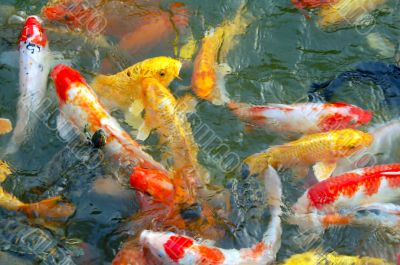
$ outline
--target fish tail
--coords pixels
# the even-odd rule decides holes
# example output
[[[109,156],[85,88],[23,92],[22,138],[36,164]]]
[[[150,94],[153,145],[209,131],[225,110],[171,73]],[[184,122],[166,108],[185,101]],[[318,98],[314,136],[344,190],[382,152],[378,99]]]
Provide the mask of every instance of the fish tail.
[[[40,217],[51,218],[66,218],[70,216],[75,212],[75,208],[72,204],[68,203],[61,202],[61,197],[59,196],[54,197],[43,200],[36,203],[32,203],[24,204],[18,208],[22,211],[27,215],[32,218]]]
[[[271,219],[267,229],[263,236],[263,243],[268,247],[264,254],[266,260],[270,259],[271,262],[275,260],[276,255],[281,245],[281,239],[282,231],[281,220],[282,208],[281,210],[282,202],[282,187],[279,175],[273,167],[269,166],[264,172],[264,183],[267,196],[267,204],[269,205],[271,213]]]

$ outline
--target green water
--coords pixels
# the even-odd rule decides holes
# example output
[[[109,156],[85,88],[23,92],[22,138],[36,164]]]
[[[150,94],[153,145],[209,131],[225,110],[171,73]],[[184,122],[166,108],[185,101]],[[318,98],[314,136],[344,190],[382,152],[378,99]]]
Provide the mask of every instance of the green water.
[[[373,60],[394,63],[394,56],[384,57],[368,46],[366,36],[376,31],[396,45],[400,35],[400,1],[390,1],[373,14],[371,25],[343,27],[329,32],[323,31],[316,25],[315,15],[308,19],[287,0],[268,1],[257,0],[248,2],[247,9],[255,18],[244,34],[238,37],[238,45],[229,53],[228,62],[233,71],[226,76],[226,88],[233,100],[256,104],[273,103],[289,103],[306,101],[307,91],[311,82],[326,80],[361,61]],[[114,194],[104,194],[97,192],[94,186],[97,180],[104,178],[106,172],[99,168],[90,170],[83,166],[85,157],[73,157],[65,151],[66,143],[59,139],[54,129],[57,112],[57,104],[53,84],[48,84],[48,96],[54,101],[49,110],[52,114],[39,123],[29,142],[21,147],[17,154],[6,157],[14,169],[14,173],[3,186],[23,201],[33,201],[60,194],[76,205],[77,211],[60,231],[53,233],[53,240],[76,252],[80,251],[71,241],[84,242],[85,249],[93,258],[88,264],[107,264],[112,260],[126,236],[127,218],[135,213],[137,207],[132,190],[127,187],[116,185]],[[283,143],[285,139],[259,131],[249,134],[245,133],[242,125],[227,109],[200,101],[196,114],[201,123],[193,124],[194,131],[201,124],[206,124],[218,139],[228,146],[230,151],[241,159],[275,144]],[[281,250],[278,254],[278,262],[295,253],[300,253],[318,246],[345,254],[362,254],[363,245],[368,240],[377,246],[386,244],[374,239],[370,229],[331,229],[318,242],[307,244],[303,241],[296,240],[298,235],[296,227],[284,224]],[[89,80],[93,73],[99,71],[99,66],[106,55],[106,49],[98,48],[78,37],[49,32],[50,50],[62,52],[66,60],[72,60],[73,66],[82,72]],[[233,16],[240,3],[236,1],[188,1],[182,1],[188,6],[190,13],[190,28],[198,41],[206,31]],[[22,11],[28,14],[39,14],[46,0],[8,1],[2,0],[0,4],[0,53],[16,49],[21,23],[8,24],[9,17]],[[373,123],[380,123],[396,117],[397,113],[381,104],[378,90],[374,86],[360,85],[343,89],[334,99],[357,105],[375,112]],[[15,125],[16,117],[16,104],[18,97],[18,68],[2,63],[0,67],[0,117],[9,118]],[[257,206],[255,211],[250,211],[248,216],[234,216],[232,221],[243,221],[246,232],[240,233],[240,238],[228,235],[218,244],[225,247],[246,247],[260,239],[268,219]],[[236,170],[225,174],[219,162],[203,150],[199,158],[212,174],[214,183],[228,186],[236,176]],[[284,182],[285,202],[289,208],[305,190],[305,184],[291,181],[289,173],[282,173]],[[6,247],[8,240],[0,238],[0,247],[6,253],[13,253],[21,258],[18,262],[29,264],[38,263],[40,259],[22,251],[18,254]],[[129,65],[140,59],[157,55],[174,55],[169,45],[130,58],[124,58]],[[181,80],[174,81],[171,87],[179,94],[183,94],[179,88],[190,84],[191,67],[182,69]],[[17,223],[27,223],[22,216],[2,210],[0,218]],[[152,137],[148,143],[151,152],[158,156],[158,147],[153,145]],[[0,145],[5,148],[10,135],[0,137]],[[248,197],[250,207],[258,201]],[[204,148],[205,143],[199,142],[200,146]]]

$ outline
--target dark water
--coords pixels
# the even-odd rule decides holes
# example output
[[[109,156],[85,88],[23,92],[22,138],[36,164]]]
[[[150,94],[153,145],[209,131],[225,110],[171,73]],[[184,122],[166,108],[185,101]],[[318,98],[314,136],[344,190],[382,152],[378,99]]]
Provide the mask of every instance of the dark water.
[[[394,64],[394,56],[384,57],[367,45],[367,35],[376,31],[396,45],[400,35],[399,1],[390,1],[373,14],[373,20],[369,25],[343,27],[329,32],[321,30],[316,24],[315,18],[308,19],[288,1],[280,0],[274,1],[259,0],[248,2],[247,10],[256,18],[244,35],[239,36],[239,43],[229,54],[227,62],[233,70],[226,78],[226,87],[232,99],[255,104],[274,103],[289,103],[306,101],[307,91],[311,82],[327,80],[358,62],[368,60],[377,60]],[[100,167],[87,167],[87,156],[74,156],[65,142],[58,137],[55,128],[57,105],[53,85],[48,84],[48,96],[53,100],[49,115],[40,122],[29,143],[24,145],[16,155],[6,157],[16,172],[5,183],[6,188],[23,201],[33,201],[60,194],[76,205],[77,211],[60,231],[56,233],[46,230],[59,248],[68,251],[85,251],[90,254],[88,264],[110,263],[125,237],[121,233],[128,217],[135,213],[137,207],[132,190],[117,184],[112,194],[105,194],[98,191],[95,186],[114,180]],[[241,183],[236,180],[235,165],[231,165],[232,172],[226,173],[218,160],[213,158],[209,152],[203,150],[200,157],[202,162],[214,176],[213,182],[231,187],[233,201],[236,208],[232,214],[232,222],[238,224],[238,228],[227,235],[220,245],[226,247],[244,247],[256,242],[261,236],[268,220],[268,213],[264,212],[257,189],[257,183]],[[192,125],[194,130],[201,124],[207,124],[216,137],[229,147],[231,152],[242,158],[286,140],[263,132],[244,133],[243,127],[227,109],[201,101],[197,107],[197,122]],[[278,262],[295,253],[304,252],[318,245],[345,254],[354,254],[368,240],[375,244],[373,233],[367,229],[331,229],[319,242],[307,244],[299,239],[296,227],[284,225],[283,244],[278,256]],[[50,48],[63,53],[65,59],[72,60],[73,65],[89,79],[99,70],[99,66],[107,53],[106,49],[98,48],[80,37],[49,32]],[[208,29],[219,24],[226,18],[233,16],[240,1],[191,1],[184,1],[190,11],[190,28],[198,41]],[[11,1],[2,0],[0,4],[0,52],[16,50],[21,23],[7,23],[12,15],[38,14],[46,1]],[[378,89],[372,85],[363,84],[344,89],[334,98],[374,111],[374,124],[396,118],[397,112],[381,104],[381,96]],[[2,63],[0,67],[0,116],[8,118],[15,124],[18,93],[18,68]],[[291,181],[289,173],[282,173],[285,189],[285,201],[289,207],[305,190],[304,184]],[[9,253],[17,253],[23,257],[21,263],[30,264],[33,259],[30,254],[5,246],[9,244],[19,244],[0,232],[0,248]],[[172,49],[161,47],[150,52],[123,58],[126,66],[134,63],[141,59],[158,55],[173,55]],[[182,70],[182,81],[174,81],[171,87],[180,93],[178,87],[190,85],[191,67]],[[1,211],[0,216],[6,222],[24,222],[23,217]],[[36,256],[33,263],[58,264]],[[5,146],[9,139],[8,135],[0,138],[0,145]],[[206,143],[198,141],[203,149],[209,148]],[[150,147],[157,155],[157,146]],[[24,223],[21,231],[30,227]]]

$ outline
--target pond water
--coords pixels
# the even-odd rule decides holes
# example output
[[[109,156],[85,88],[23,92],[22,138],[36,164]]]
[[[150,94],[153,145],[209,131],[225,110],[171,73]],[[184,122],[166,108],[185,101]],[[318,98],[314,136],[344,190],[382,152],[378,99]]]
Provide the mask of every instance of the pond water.
[[[133,221],[129,218],[137,212],[138,206],[132,189],[120,183],[102,166],[87,166],[88,157],[72,154],[68,143],[59,137],[55,127],[58,110],[58,104],[53,85],[49,80],[47,94],[51,102],[46,118],[39,122],[29,141],[22,146],[17,153],[3,157],[13,167],[13,173],[2,186],[23,201],[35,201],[59,194],[76,206],[76,212],[62,227],[55,231],[32,224],[22,215],[4,210],[0,211],[4,231],[0,233],[0,247],[6,263],[0,260],[0,264],[62,264],[56,259],[50,259],[47,255],[55,255],[53,250],[44,255],[43,250],[25,247],[17,238],[20,234],[27,234],[35,227],[44,230],[42,237],[46,236],[61,252],[86,253],[83,258],[74,261],[78,264],[110,264],[127,236],[127,229]],[[237,37],[238,44],[229,52],[226,63],[231,67],[231,72],[225,76],[226,88],[232,100],[254,104],[306,102],[310,83],[327,81],[360,61],[378,61],[395,64],[395,55],[390,52],[383,54],[368,45],[368,36],[373,33],[379,33],[396,47],[400,36],[400,1],[388,1],[360,25],[343,25],[335,29],[323,30],[318,26],[316,13],[311,12],[307,15],[287,0],[258,0],[248,1],[246,10],[253,18],[245,33]],[[90,81],[97,72],[116,72],[143,59],[161,55],[175,56],[176,39],[171,38],[148,49],[138,50],[131,54],[119,51],[118,36],[104,35],[111,46],[104,47],[85,33],[71,30],[54,30],[58,25],[45,23],[49,37],[50,49],[59,54],[63,62],[69,62]],[[235,232],[231,228],[217,245],[224,247],[248,247],[260,239],[269,220],[268,211],[264,211],[262,192],[257,182],[240,180],[236,164],[225,165],[207,151],[208,143],[195,134],[200,148],[199,161],[211,172],[213,184],[225,186],[231,193],[233,205],[230,221],[238,226]],[[230,151],[241,160],[270,146],[286,142],[287,138],[267,133],[261,130],[249,133],[244,130],[243,125],[227,108],[199,100],[196,110],[197,123],[192,119],[193,130],[205,123],[216,138],[228,146]],[[296,253],[301,253],[317,247],[349,255],[360,254],[378,255],[369,250],[370,246],[392,247],[392,242],[382,242],[372,229],[364,228],[329,229],[321,239],[308,242],[300,239],[297,228],[284,222],[282,244],[276,261],[280,262]],[[26,15],[40,15],[46,0],[2,0],[0,4],[0,54],[16,51],[18,37]],[[234,16],[241,1],[182,0],[188,10],[189,28],[198,44],[207,31]],[[334,96],[334,101],[343,101],[373,111],[374,117],[371,123],[362,129],[388,121],[398,116],[398,108],[383,104],[380,89],[372,84],[348,85]],[[0,61],[0,117],[9,118],[15,125],[19,83],[18,72],[18,52]],[[284,188],[284,201],[287,210],[307,188],[307,183],[292,180],[290,171],[282,171],[281,175]],[[175,80],[170,86],[177,96],[185,94],[191,81],[192,66],[189,62],[184,64],[180,76],[182,80]],[[160,156],[160,146],[156,144],[156,138],[153,134],[144,144],[149,152],[156,157]],[[0,138],[0,143],[4,150],[12,135],[5,135]],[[160,1],[161,9],[167,9],[172,1]],[[9,225],[14,225],[15,236],[6,233]],[[121,113],[115,112],[116,116],[126,129],[130,130],[121,118]],[[179,35],[178,47],[188,40]],[[389,163],[398,161],[399,157],[392,157]],[[112,61],[106,68],[104,60]],[[33,238],[40,237],[32,233]]]

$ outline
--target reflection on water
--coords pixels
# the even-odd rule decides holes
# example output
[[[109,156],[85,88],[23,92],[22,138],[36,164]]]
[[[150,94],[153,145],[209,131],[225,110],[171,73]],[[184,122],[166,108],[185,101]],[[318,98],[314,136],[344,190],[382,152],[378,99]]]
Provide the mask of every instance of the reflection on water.
[[[114,74],[144,59],[160,55],[180,58],[183,64],[180,75],[170,86],[176,99],[190,91],[194,58],[206,33],[225,25],[225,34],[231,33],[225,23],[234,17],[242,1],[148,1],[79,0],[28,1],[6,0],[0,6],[0,117],[9,119],[15,125],[18,94],[18,56],[16,43],[23,23],[27,15],[42,15],[50,42],[50,47],[58,61],[70,63],[90,81],[99,73]],[[143,203],[125,183],[121,183],[101,151],[93,148],[77,136],[73,142],[62,139],[56,129],[58,106],[53,84],[49,82],[47,91],[48,105],[29,141],[15,154],[3,157],[12,167],[13,173],[2,186],[23,201],[32,202],[59,195],[76,206],[76,212],[62,225],[57,227],[31,223],[21,214],[1,210],[0,249],[5,253],[21,255],[14,264],[33,264],[31,260],[43,264],[98,264],[111,262],[127,238],[135,238],[149,219],[132,218]],[[328,20],[327,9],[309,11],[307,7],[318,1],[297,1],[303,3],[301,11],[287,0],[271,1],[248,1],[245,7],[250,19],[243,32],[229,40],[231,49],[222,58],[216,53],[211,65],[225,63],[230,68],[224,77],[226,90],[232,100],[254,104],[306,102],[311,83],[320,83],[334,78],[345,71],[351,71],[359,62],[376,61],[394,65],[400,32],[399,1],[388,1],[356,22],[349,24],[345,23],[321,29]],[[260,239],[270,219],[269,213],[264,204],[265,196],[263,186],[255,177],[242,178],[237,163],[229,163],[218,158],[217,146],[242,159],[275,145],[293,140],[259,130],[247,131],[239,120],[225,107],[214,105],[206,100],[199,100],[196,111],[188,116],[196,142],[199,146],[199,161],[210,173],[212,185],[204,196],[203,210],[209,213],[218,228],[218,237],[201,239],[217,240],[216,245],[225,248],[249,247]],[[399,240],[393,235],[368,227],[351,227],[330,229],[316,239],[300,234],[296,226],[287,224],[283,218],[282,246],[276,259],[280,262],[294,254],[317,249],[351,255],[357,254],[388,258],[393,262]],[[373,131],[381,139],[369,149],[380,163],[399,162],[398,140],[393,133],[398,131],[398,105],[386,103],[378,82],[361,82],[351,79],[332,95],[332,101],[343,101],[374,112],[373,121],[360,129]],[[308,178],[295,182],[290,171],[281,171],[286,212],[315,180]],[[154,133],[144,142],[145,150],[161,161],[167,145],[159,143],[159,137]],[[120,111],[112,113],[129,133],[138,134],[126,124]],[[353,160],[340,161],[337,173],[355,166]],[[8,133],[0,138],[3,151],[11,137]],[[181,232],[178,228],[155,224],[156,228]],[[367,151],[363,150],[351,158],[357,161]],[[379,130],[378,125],[394,120],[389,126]],[[49,243],[44,246],[36,246],[42,239]],[[390,85],[391,89],[399,89],[395,82]],[[383,143],[384,148],[379,148],[377,143]],[[326,17],[321,23],[320,14]],[[386,254],[378,249],[387,249]],[[344,0],[340,0],[342,9]],[[220,192],[222,186],[226,191]]]

